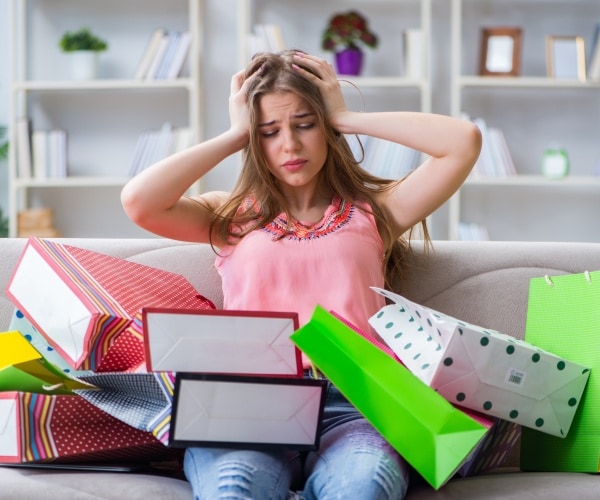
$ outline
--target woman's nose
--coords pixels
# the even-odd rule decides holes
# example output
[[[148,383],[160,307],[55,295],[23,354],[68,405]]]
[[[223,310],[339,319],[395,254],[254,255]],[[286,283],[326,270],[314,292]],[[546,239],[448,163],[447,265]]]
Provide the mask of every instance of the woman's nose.
[[[298,149],[300,144],[297,135],[292,130],[288,130],[283,132],[284,147],[286,151],[292,151]]]

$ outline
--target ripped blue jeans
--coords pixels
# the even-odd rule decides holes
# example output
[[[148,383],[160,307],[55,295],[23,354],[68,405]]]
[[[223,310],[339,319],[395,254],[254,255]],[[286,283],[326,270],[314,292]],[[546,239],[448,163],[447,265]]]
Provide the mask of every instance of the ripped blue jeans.
[[[396,500],[404,498],[408,486],[409,468],[405,462],[385,440],[340,393],[340,392],[329,382],[320,445],[317,451],[304,454],[291,451],[266,451],[205,448],[190,448],[185,451],[184,472],[194,491],[194,498],[198,500],[287,500],[290,489],[304,489],[300,496],[306,500],[324,500],[356,498],[363,500]]]

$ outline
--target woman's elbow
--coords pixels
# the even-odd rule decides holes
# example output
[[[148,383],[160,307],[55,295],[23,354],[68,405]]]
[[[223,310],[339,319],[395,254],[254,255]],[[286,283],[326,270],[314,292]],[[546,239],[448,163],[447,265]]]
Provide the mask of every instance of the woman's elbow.
[[[472,168],[477,160],[480,154],[482,146],[482,132],[476,124],[469,122],[466,127],[465,134],[463,155],[467,164]]]
[[[141,207],[141,204],[135,190],[127,183],[121,191],[120,198],[122,207],[127,216],[135,223],[139,225],[141,224],[144,218],[144,212]]]

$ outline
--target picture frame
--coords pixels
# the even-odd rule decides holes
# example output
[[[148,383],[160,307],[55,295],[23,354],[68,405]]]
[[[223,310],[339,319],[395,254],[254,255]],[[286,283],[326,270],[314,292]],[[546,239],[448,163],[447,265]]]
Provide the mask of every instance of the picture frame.
[[[562,36],[548,35],[546,38],[546,51],[547,75],[549,78],[564,79],[573,79],[581,81],[585,81],[586,77],[585,42],[583,36]]]
[[[521,59],[522,29],[518,27],[487,27],[481,29],[481,42],[479,76],[519,76],[521,71]]]

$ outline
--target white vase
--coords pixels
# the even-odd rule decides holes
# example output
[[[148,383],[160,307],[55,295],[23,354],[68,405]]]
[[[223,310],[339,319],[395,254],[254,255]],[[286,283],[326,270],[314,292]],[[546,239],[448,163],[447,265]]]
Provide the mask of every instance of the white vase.
[[[72,79],[77,80],[92,80],[97,77],[98,61],[98,52],[94,51],[82,50],[80,51],[74,51],[69,53],[71,74]]]

